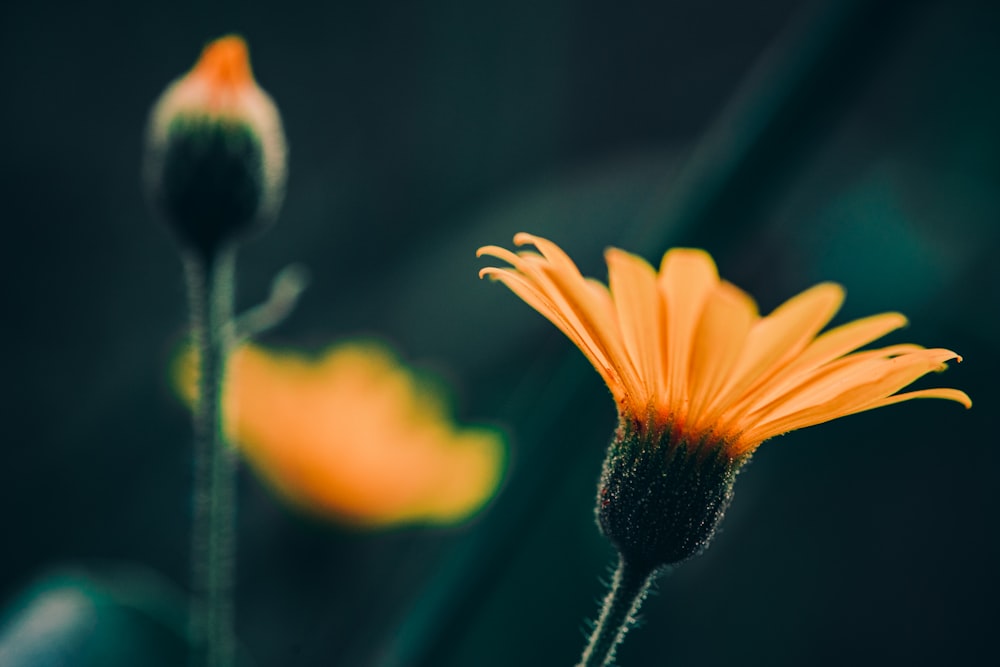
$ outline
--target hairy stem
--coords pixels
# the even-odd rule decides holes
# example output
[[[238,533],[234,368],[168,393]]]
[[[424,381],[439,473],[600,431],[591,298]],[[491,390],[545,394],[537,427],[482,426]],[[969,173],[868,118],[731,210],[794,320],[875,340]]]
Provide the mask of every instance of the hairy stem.
[[[637,612],[648,592],[651,584],[656,576],[656,572],[646,567],[636,567],[621,557],[611,584],[610,591],[606,597],[598,620],[580,661],[577,667],[605,667],[613,664],[616,649],[635,620]]]
[[[235,486],[236,456],[224,435],[222,408],[223,385],[232,329],[235,251],[228,249],[210,256],[187,256],[184,261],[189,293],[192,343],[198,351],[199,369],[198,398],[193,418],[194,428],[193,520],[191,553],[194,596],[192,603],[191,628],[195,648],[192,663],[193,667],[230,667],[233,663],[235,645],[232,598],[235,558]]]

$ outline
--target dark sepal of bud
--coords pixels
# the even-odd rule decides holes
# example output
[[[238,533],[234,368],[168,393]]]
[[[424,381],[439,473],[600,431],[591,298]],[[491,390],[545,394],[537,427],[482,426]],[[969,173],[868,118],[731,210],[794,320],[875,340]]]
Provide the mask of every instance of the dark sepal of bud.
[[[148,175],[153,202],[183,246],[207,255],[213,253],[224,243],[237,239],[267,225],[270,216],[262,214],[262,201],[266,195],[264,152],[259,137],[247,124],[233,120],[191,115],[178,117],[172,122],[163,145],[153,148]]]
[[[668,433],[652,439],[643,436],[634,428],[623,425],[618,429],[605,461],[598,491],[596,513],[599,526],[627,562],[649,571],[685,560],[705,548],[713,535],[731,499],[736,475],[745,459],[733,459],[720,447],[696,447],[685,441],[674,442]]]

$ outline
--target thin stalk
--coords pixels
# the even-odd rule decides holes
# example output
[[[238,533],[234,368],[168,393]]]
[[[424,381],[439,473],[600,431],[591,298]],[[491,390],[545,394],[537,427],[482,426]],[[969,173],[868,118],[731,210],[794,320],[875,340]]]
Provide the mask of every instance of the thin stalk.
[[[223,382],[228,354],[231,347],[235,251],[227,249],[210,256],[187,256],[184,262],[189,294],[192,343],[198,351],[198,399],[193,415],[194,434],[193,519],[191,548],[193,597],[191,615],[191,632],[194,644],[192,667],[232,667],[234,656],[233,586],[235,558],[235,487],[236,455],[224,435],[222,408]]]
[[[578,667],[604,667],[613,664],[616,649],[635,620],[638,610],[647,594],[657,572],[645,567],[636,567],[620,557],[610,590],[604,601],[600,615]]]

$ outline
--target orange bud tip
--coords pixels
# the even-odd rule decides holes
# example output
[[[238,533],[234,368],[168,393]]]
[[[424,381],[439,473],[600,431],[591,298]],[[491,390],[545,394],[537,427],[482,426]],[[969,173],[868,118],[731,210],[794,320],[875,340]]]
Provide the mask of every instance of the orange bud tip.
[[[230,35],[218,39],[208,44],[204,49],[199,60],[191,71],[190,76],[200,78],[212,89],[221,90],[241,88],[254,85],[254,79],[249,60],[249,54],[246,42],[241,36]]]

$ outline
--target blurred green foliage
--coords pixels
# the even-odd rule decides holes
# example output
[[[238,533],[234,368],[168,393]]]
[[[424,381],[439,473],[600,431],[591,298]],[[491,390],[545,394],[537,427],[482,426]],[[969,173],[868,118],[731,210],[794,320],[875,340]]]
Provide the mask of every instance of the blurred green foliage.
[[[141,664],[150,667],[168,667],[185,663],[188,645],[185,636],[187,602],[184,596],[154,575],[133,566],[105,567],[105,572],[96,575],[77,569],[53,570],[42,575],[14,600],[0,622],[0,663],[8,667],[124,667]]]

